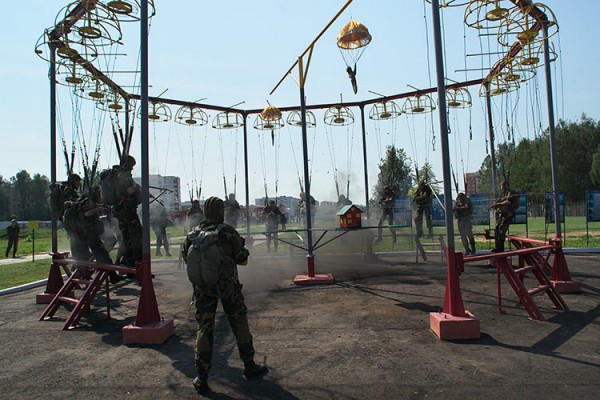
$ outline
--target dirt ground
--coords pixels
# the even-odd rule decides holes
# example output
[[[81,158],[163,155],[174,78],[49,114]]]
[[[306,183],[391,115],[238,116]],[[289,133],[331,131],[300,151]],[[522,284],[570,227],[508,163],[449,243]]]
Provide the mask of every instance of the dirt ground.
[[[442,308],[447,269],[437,256],[415,264],[414,255],[388,255],[366,260],[359,254],[343,256],[316,255],[316,273],[332,273],[337,281],[331,286],[298,287],[291,282],[295,274],[307,273],[305,257],[282,255],[252,258],[248,266],[240,268],[258,360],[266,359],[271,371],[263,380],[245,381],[233,336],[221,311],[217,317],[214,364],[209,381],[212,399],[539,399],[597,399],[600,392],[600,255],[571,255],[566,257],[574,280],[582,283],[583,293],[562,295],[571,311],[554,311],[547,297],[535,297],[547,322],[530,321],[506,281],[502,281],[503,301],[507,314],[498,313],[495,270],[488,265],[468,265],[460,280],[465,307],[481,321],[481,339],[443,342],[429,329],[429,314]],[[190,305],[191,291],[185,272],[174,263],[153,263],[154,281],[161,317],[175,321],[175,334],[162,345],[122,345],[121,328],[135,320],[139,287],[130,281],[119,282],[112,291],[111,320],[107,320],[103,293],[77,330],[61,331],[67,308],[60,309],[53,321],[37,321],[46,306],[35,304],[35,296],[43,287],[0,297],[0,399],[174,399],[199,398],[191,384],[195,374],[193,351],[196,325]]]

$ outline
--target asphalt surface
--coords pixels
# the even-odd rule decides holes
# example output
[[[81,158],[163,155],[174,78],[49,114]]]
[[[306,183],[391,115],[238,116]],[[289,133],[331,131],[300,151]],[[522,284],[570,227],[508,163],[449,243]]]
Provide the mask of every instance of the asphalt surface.
[[[415,264],[414,255],[366,258],[359,254],[332,256],[316,254],[316,273],[333,273],[334,285],[306,287],[293,285],[293,276],[306,273],[306,260],[301,254],[291,259],[287,254],[251,258],[249,265],[240,269],[258,361],[266,359],[271,373],[257,381],[246,381],[227,320],[219,307],[215,340],[214,364],[208,381],[212,391],[208,398],[224,399],[597,399],[600,392],[600,256],[583,254],[566,256],[573,279],[582,283],[583,293],[563,295],[570,311],[553,310],[551,302],[543,296],[535,297],[547,322],[530,321],[506,281],[502,280],[504,315],[498,312],[495,269],[487,265],[468,265],[460,280],[464,305],[481,321],[481,339],[443,342],[429,329],[429,313],[439,311],[443,305],[447,269],[438,256]],[[193,352],[196,325],[190,304],[191,290],[185,271],[174,262],[153,263],[154,285],[162,318],[175,320],[175,335],[160,345],[122,345],[121,329],[135,320],[140,287],[130,281],[119,282],[111,290],[111,319],[106,319],[106,302],[102,291],[78,329],[62,332],[61,327],[69,312],[63,306],[52,321],[37,321],[46,306],[34,303],[40,287],[0,297],[0,398],[5,399],[176,399],[199,398],[191,383],[195,375]]]

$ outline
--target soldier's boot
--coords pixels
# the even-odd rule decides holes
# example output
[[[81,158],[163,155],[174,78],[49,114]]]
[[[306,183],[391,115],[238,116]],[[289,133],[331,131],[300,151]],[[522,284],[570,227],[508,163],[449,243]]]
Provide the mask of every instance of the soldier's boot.
[[[261,377],[265,375],[269,372],[267,365],[254,362],[253,360],[244,362],[244,374],[247,379],[255,379]]]
[[[158,248],[156,251],[156,256],[162,256],[162,254],[160,250]]]
[[[116,284],[126,278],[116,273],[118,272],[115,271],[111,271],[109,274],[109,279],[112,284]]]
[[[198,394],[203,395],[207,395],[210,390],[210,389],[207,382],[208,378],[208,374],[206,373],[199,373],[197,377],[193,380],[193,383],[194,387]]]
[[[167,245],[168,246],[164,246],[165,250],[165,256],[169,257],[173,256],[172,255],[169,250],[169,246]]]
[[[471,242],[470,240],[471,250],[471,255],[475,255],[476,253],[476,244],[474,240],[472,240]]]
[[[429,239],[433,238],[433,230],[431,229],[429,229],[428,233],[427,238],[431,238]]]

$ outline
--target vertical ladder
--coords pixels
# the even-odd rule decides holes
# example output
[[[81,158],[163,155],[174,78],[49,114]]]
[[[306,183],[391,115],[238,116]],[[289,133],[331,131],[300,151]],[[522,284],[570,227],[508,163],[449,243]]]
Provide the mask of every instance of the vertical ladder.
[[[533,296],[537,294],[544,293],[550,298],[556,309],[568,310],[567,305],[552,284],[547,276],[542,270],[540,265],[534,262],[530,265],[526,265],[517,269],[513,268],[507,257],[502,257],[494,260],[498,275],[501,270],[504,275],[532,320],[546,321],[534,300]],[[524,284],[524,275],[528,272],[532,272],[533,276],[537,279],[539,285],[531,289],[527,289]],[[498,280],[499,292],[500,296],[500,280]]]
[[[68,303],[74,306],[64,324],[62,330],[67,330],[75,328],[83,315],[87,313],[96,294],[102,285],[102,283],[106,283],[107,311],[107,317],[110,318],[110,301],[108,287],[108,271],[103,269],[92,269],[92,280],[76,278],[76,274],[72,274],[44,311],[39,320],[47,320],[52,318],[62,304]],[[78,299],[68,296],[68,294],[81,287],[79,285],[87,285],[82,296]]]

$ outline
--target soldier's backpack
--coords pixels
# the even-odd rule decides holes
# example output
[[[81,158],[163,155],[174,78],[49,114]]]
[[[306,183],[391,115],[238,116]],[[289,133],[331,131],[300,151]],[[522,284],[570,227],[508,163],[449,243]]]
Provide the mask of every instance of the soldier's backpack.
[[[64,186],[61,182],[57,182],[49,185],[50,193],[50,202],[51,210],[55,212],[61,212],[63,209],[65,200],[63,190],[64,192]]]
[[[80,207],[85,200],[85,196],[78,201],[65,201],[64,205],[63,226],[67,232],[72,233],[82,233],[83,229],[81,222],[79,213]]]
[[[513,194],[510,198],[510,209],[513,213],[517,211],[516,210],[520,208],[520,195],[517,193],[513,193]]]
[[[232,276],[234,264],[230,257],[226,254],[219,239],[219,234],[224,225],[220,224],[215,230],[204,230],[196,229],[187,234],[187,239],[192,243],[187,251],[187,272],[190,282],[201,289],[208,289],[217,288],[220,282],[226,280]]]
[[[118,201],[119,195],[118,197],[117,186],[118,180],[119,166],[113,166],[112,168],[104,170],[100,173],[100,180],[101,194],[104,204],[109,205],[115,205]]]

